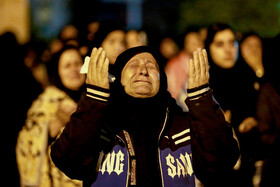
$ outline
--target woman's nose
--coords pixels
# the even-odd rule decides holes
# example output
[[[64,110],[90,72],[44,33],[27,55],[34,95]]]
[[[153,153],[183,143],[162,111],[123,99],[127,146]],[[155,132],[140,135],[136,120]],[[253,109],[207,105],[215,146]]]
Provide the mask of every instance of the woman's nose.
[[[148,75],[148,71],[146,66],[144,65],[142,65],[138,68],[140,68],[140,75],[148,76],[146,75]]]

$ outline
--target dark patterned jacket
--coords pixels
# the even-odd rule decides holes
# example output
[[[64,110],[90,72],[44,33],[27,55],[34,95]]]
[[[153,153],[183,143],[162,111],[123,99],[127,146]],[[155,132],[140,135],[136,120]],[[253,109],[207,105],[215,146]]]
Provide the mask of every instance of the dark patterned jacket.
[[[201,88],[190,90],[186,103],[189,108],[189,112],[177,112],[173,110],[171,105],[167,107],[164,121],[158,134],[158,170],[160,173],[162,186],[195,186],[195,177],[201,181],[205,186],[230,186],[231,171],[237,160],[239,155],[238,147],[232,133],[232,128],[225,120],[222,110],[212,96],[212,90],[207,87],[203,86]],[[136,165],[134,146],[131,140],[131,136],[127,131],[123,130],[113,136],[108,135],[110,131],[106,126],[104,119],[104,114],[108,105],[107,101],[110,94],[108,91],[97,87],[87,88],[87,93],[83,95],[78,104],[78,109],[72,116],[64,131],[58,139],[52,146],[51,156],[55,165],[71,178],[79,179],[84,181],[84,186],[130,186],[137,185],[135,169]]]

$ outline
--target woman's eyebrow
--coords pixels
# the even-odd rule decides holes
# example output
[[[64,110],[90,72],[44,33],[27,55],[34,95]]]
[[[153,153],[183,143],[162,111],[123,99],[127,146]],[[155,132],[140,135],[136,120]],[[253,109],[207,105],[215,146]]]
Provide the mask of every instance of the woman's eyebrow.
[[[156,60],[148,58],[147,60],[146,58],[146,62],[153,63],[153,64],[157,64]]]
[[[158,64],[155,60],[151,59],[148,59],[147,62],[148,64],[152,64],[153,65],[158,69],[159,69],[159,65]]]
[[[138,59],[134,59],[130,61],[127,63],[132,64],[138,62]]]

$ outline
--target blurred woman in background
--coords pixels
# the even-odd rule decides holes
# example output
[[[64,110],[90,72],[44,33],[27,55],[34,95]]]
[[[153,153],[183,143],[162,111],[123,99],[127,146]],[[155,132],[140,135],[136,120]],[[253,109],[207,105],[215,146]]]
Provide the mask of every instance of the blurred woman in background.
[[[239,53],[239,47],[236,34],[233,28],[226,24],[222,23],[216,23],[209,26],[206,40],[205,41],[205,48],[209,53],[210,75],[210,87],[214,90],[213,93],[216,99],[224,111],[224,114],[228,122],[230,122],[234,129],[240,144],[241,158],[241,165],[236,165],[236,171],[234,177],[236,183],[235,186],[244,186],[248,187],[252,186],[252,178],[254,174],[254,156],[258,147],[258,134],[256,129],[257,123],[255,116],[256,102],[254,95],[254,91],[253,87],[250,87],[250,82],[248,79],[247,68],[243,58]]]
[[[266,73],[266,77],[265,82],[261,86],[259,92],[257,106],[257,110],[258,128],[261,134],[261,140],[263,144],[264,148],[263,152],[264,156],[264,160],[262,174],[261,182],[260,187],[273,186],[279,186],[280,183],[278,178],[280,173],[279,171],[280,163],[279,157],[280,157],[279,151],[280,143],[280,92],[280,84],[279,73],[280,65],[278,61],[278,56],[280,48],[279,46],[280,38],[280,34],[273,39],[268,48],[268,53],[266,57],[265,56],[266,62],[264,65]]]
[[[114,64],[118,55],[122,53],[126,48],[125,41],[125,33],[123,28],[122,25],[115,21],[107,20],[103,20],[105,21],[101,21],[99,27],[91,44],[91,46],[89,46],[90,51],[88,55],[89,57],[90,55],[91,50],[93,47],[97,47],[97,48],[101,47],[106,51],[106,55],[109,59],[110,65]]]
[[[57,137],[63,129],[73,111],[76,109],[76,103],[79,99],[84,88],[85,76],[79,73],[82,65],[83,65],[83,60],[79,52],[78,48],[71,46],[65,46],[61,51],[53,55],[51,60],[48,64],[48,71],[51,85],[46,88],[33,103],[31,107],[28,111],[27,118],[23,127],[19,134],[16,149],[17,160],[21,182],[21,186],[26,186],[63,187],[82,186],[81,182],[72,180],[65,176],[59,169],[55,167],[50,158],[49,153],[51,144]]]

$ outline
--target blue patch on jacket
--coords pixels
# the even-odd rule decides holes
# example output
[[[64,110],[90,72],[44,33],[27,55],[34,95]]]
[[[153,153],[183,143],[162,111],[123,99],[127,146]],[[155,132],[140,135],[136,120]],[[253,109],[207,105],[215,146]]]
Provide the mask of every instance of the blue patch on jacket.
[[[127,182],[128,164],[128,157],[126,148],[116,145],[112,150],[111,152],[106,155],[104,160],[101,166],[100,167],[98,174],[97,179],[91,186],[92,187],[117,187],[115,186],[121,187],[125,187]]]
[[[192,157],[191,152],[191,145],[187,145],[187,146],[182,147],[173,152],[172,152],[170,148],[166,148],[166,149],[160,151],[162,173],[164,180],[164,186],[167,187],[171,186],[174,187],[194,187],[195,185],[195,181],[191,158]]]

